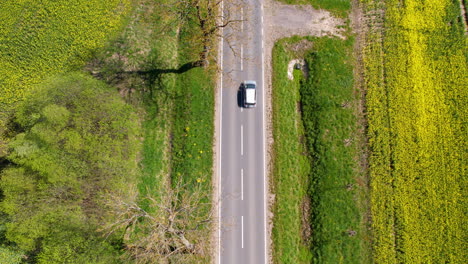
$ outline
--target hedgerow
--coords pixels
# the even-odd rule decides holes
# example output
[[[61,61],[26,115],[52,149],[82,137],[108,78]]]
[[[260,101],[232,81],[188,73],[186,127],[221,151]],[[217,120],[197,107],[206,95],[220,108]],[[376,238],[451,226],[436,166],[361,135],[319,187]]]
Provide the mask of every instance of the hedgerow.
[[[468,95],[466,84],[468,80],[467,41],[460,18],[459,5],[451,0],[405,1],[404,6],[397,0],[384,1],[365,1],[370,21],[364,54],[365,80],[367,88],[367,104],[369,123],[368,131],[371,150],[370,163],[372,212],[375,262],[380,263],[465,263],[467,259],[463,242],[466,237],[466,223],[463,211],[466,205],[462,198],[462,188],[466,183],[466,166],[462,160],[467,151],[462,146],[467,137],[464,133],[467,113],[463,100]]]

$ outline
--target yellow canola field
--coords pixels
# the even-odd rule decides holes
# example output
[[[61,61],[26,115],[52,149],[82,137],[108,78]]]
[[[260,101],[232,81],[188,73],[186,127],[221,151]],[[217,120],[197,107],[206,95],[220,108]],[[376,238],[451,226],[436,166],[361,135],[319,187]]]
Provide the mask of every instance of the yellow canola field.
[[[463,242],[467,239],[466,221],[462,210],[467,207],[462,191],[467,182],[466,177],[466,102],[468,91],[467,39],[463,31],[458,4],[448,0],[419,0],[405,1],[404,6],[397,0],[385,1],[384,35],[370,34],[364,60],[366,70],[367,102],[369,118],[371,192],[373,228],[375,237],[374,248],[376,263],[468,263]]]

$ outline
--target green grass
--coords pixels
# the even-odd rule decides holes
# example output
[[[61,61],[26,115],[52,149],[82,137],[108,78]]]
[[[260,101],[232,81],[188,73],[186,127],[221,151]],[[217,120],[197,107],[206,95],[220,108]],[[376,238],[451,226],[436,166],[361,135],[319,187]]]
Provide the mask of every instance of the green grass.
[[[141,108],[144,127],[146,131],[144,137],[145,141],[142,159],[143,177],[139,190],[144,195],[149,190],[156,190],[170,181],[176,182],[181,178],[185,184],[202,183],[209,192],[211,188],[212,150],[214,107],[214,71],[195,68],[179,73],[165,73],[160,70],[176,70],[184,64],[198,60],[197,45],[190,42],[198,28],[192,23],[174,24],[171,15],[162,16],[160,7],[147,0],[142,0],[140,5],[136,8],[124,33],[109,47],[88,68],[92,71],[95,66],[103,73],[102,77],[123,90],[134,89],[134,95],[126,98],[131,102]],[[123,73],[126,79],[114,81],[116,75]],[[147,74],[132,74],[137,71],[148,72]],[[101,62],[108,66],[102,67]]]
[[[182,182],[186,187],[188,191],[199,189],[203,192],[200,203],[212,203],[213,149],[214,119],[214,93],[216,72],[212,70],[207,70],[200,68],[194,68],[177,76],[176,87],[176,95],[174,99],[174,109],[172,137],[172,162],[171,179],[173,183]],[[182,43],[188,43],[197,28],[194,24],[188,24],[187,28],[183,28],[181,33],[179,55],[179,65],[199,59],[197,50]],[[207,247],[203,250],[208,254],[194,256],[193,263],[210,263],[211,259],[210,248],[210,241],[212,230],[210,225],[206,225],[195,239]],[[201,214],[210,215],[211,206],[200,207],[200,210],[206,210]]]
[[[173,168],[174,180],[182,176],[184,182],[191,184],[198,182],[206,186],[206,190],[211,189],[212,159],[212,148],[214,116],[214,84],[210,78],[204,70],[200,68],[196,68],[180,76],[178,88],[180,97],[176,98],[176,108],[174,122],[174,130],[173,149],[174,159]]]
[[[157,77],[159,81],[148,81],[147,79],[157,78],[153,76],[137,77],[128,76],[122,85],[126,88],[134,87],[136,95],[128,100],[141,107],[143,120],[144,140],[141,164],[142,174],[141,181],[138,187],[141,198],[151,195],[156,199],[163,189],[167,188],[170,174],[171,174],[172,154],[170,139],[173,128],[173,115],[175,102],[176,84],[178,76],[174,74],[165,74]],[[156,5],[151,1],[143,0],[135,10],[131,20],[122,37],[123,45],[115,53],[122,53],[127,60],[123,67],[123,71],[165,69],[176,68],[178,64],[178,48],[179,42],[176,32],[178,25],[176,24],[166,27],[166,34],[160,36],[161,29],[167,25],[167,18],[161,17]],[[148,206],[145,201],[143,206]]]
[[[360,152],[355,111],[356,98],[353,92],[353,74],[350,53],[352,49],[353,39],[343,40],[327,38],[308,38],[313,44],[313,48],[298,54],[290,51],[286,48],[301,39],[294,38],[280,41],[275,47],[273,55],[273,120],[274,148],[273,191],[275,195],[273,238],[274,248],[274,262],[280,263],[365,263],[369,261],[369,246],[366,240],[368,235],[363,228],[362,215],[368,210],[357,204],[366,190],[366,185],[361,185],[359,179],[363,176],[356,160]],[[287,61],[299,57],[305,57],[310,69],[309,79],[299,81],[301,74],[295,74],[295,81],[286,80]],[[348,231],[356,231],[356,235],[350,237]]]
[[[173,140],[173,181],[180,179],[187,184],[201,184],[205,186],[205,190],[210,192],[211,188],[212,162],[212,151],[214,127],[214,92],[215,84],[214,79],[216,72],[212,70],[205,70],[201,68],[195,68],[183,73],[178,76],[175,101]],[[198,60],[198,52],[197,45],[191,47],[180,45],[179,56],[179,61],[180,65],[193,61]],[[181,43],[188,43],[197,29],[197,26],[189,23],[181,32]]]
[[[95,54],[93,58],[86,66],[86,70],[94,74],[99,78],[104,80],[118,89],[128,102],[139,109],[139,116],[143,132],[142,138],[143,143],[140,155],[140,181],[137,186],[137,190],[141,199],[141,206],[147,210],[151,211],[155,209],[149,207],[150,202],[144,198],[150,196],[157,199],[163,190],[168,186],[171,169],[171,154],[170,137],[173,126],[173,114],[174,108],[177,76],[173,74],[164,74],[157,76],[153,74],[138,74],[137,71],[148,72],[152,70],[178,68],[178,37],[176,33],[178,25],[168,23],[169,18],[161,15],[156,4],[150,0],[134,1],[132,11],[128,17],[126,26],[123,30],[112,42]],[[165,32],[162,36],[163,28]]]
[[[359,165],[357,161],[360,146],[356,144],[359,139],[357,120],[355,115],[356,99],[353,88],[353,76],[351,54],[353,42],[352,37],[345,41],[337,39],[324,38],[314,43],[314,51],[306,56],[308,62],[310,66],[310,77],[301,88],[301,98],[303,109],[303,118],[306,134],[308,149],[312,157],[313,167],[311,176],[312,218],[312,228],[314,232],[312,238],[312,246],[317,263],[366,263],[370,252],[365,240],[367,235],[362,228],[362,216],[367,208],[359,208],[357,202],[362,192],[367,192],[367,186],[360,181],[361,177]],[[348,231],[356,231],[356,236],[350,236]]]
[[[301,140],[304,134],[300,113],[298,112],[300,79],[300,75],[295,72],[295,81],[289,81],[286,76],[287,64],[293,57],[287,50],[284,45],[288,41],[280,41],[275,46],[273,52],[273,134],[274,138],[273,153],[273,190],[276,200],[273,210],[274,215],[273,239],[274,263],[310,263],[312,256],[309,247],[308,238],[301,237],[301,233],[307,223],[302,223],[302,205],[307,200],[308,178],[311,168],[306,152],[305,146]]]

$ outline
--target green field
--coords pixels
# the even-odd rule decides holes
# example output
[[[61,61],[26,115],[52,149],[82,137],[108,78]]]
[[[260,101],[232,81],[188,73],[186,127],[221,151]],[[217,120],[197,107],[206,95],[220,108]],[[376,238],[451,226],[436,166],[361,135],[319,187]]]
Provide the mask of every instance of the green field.
[[[275,46],[273,60],[273,124],[274,145],[273,190],[276,202],[273,208],[274,217],[273,238],[274,263],[368,263],[370,258],[368,235],[363,225],[363,218],[367,208],[359,203],[367,189],[362,170],[356,161],[359,157],[360,149],[360,135],[357,130],[356,103],[353,87],[353,76],[351,54],[353,39],[343,40],[328,38],[308,38],[312,48],[297,53],[287,49],[304,40],[296,38],[279,41]],[[295,71],[295,78],[293,82],[286,78],[287,64],[291,59],[305,57],[309,68],[309,79],[304,79],[299,71]]]
[[[466,106],[468,73],[467,54],[467,40],[461,18],[458,1],[440,0],[424,1],[408,1],[403,7],[399,1],[364,1],[368,32],[364,53],[364,74],[369,125],[368,130],[371,153],[370,158],[371,195],[374,256],[377,263],[466,263],[466,205],[463,189],[466,184],[466,119],[468,115]]]

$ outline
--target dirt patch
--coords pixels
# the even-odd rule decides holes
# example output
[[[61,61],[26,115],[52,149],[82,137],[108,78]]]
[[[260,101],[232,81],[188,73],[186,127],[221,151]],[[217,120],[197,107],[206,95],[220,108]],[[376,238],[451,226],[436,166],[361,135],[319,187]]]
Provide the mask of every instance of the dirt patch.
[[[302,227],[301,233],[304,244],[308,245],[311,241],[312,234],[311,221],[310,217],[311,215],[311,201],[310,197],[306,196],[305,196],[303,200],[301,205],[302,217],[301,221]]]
[[[336,36],[344,39],[343,35],[345,20],[333,17],[328,11],[315,9],[307,5],[286,5],[275,1],[266,1],[265,12],[265,26],[269,35],[273,37],[274,40],[295,35],[304,36]]]

